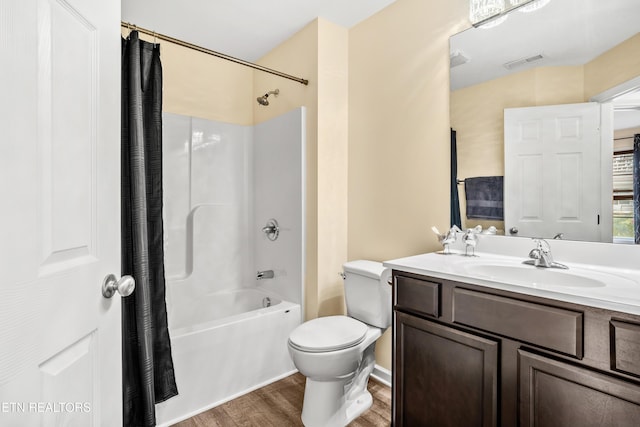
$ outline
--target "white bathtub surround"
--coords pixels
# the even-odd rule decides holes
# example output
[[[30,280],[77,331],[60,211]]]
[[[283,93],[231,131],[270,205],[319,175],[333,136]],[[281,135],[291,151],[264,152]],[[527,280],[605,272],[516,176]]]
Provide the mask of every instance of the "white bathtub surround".
[[[164,167],[165,264],[167,279],[167,309],[179,396],[157,405],[158,423],[166,426],[296,372],[287,351],[287,336],[302,320],[304,269],[304,108],[299,108],[255,127],[230,124],[164,113]],[[261,230],[271,217],[281,224],[277,241],[269,241]],[[274,278],[256,280],[257,270],[274,270]]]
[[[163,169],[165,233],[165,262],[166,276],[169,281],[196,275],[207,277],[218,274],[239,286],[249,282],[252,259],[252,246],[250,236],[250,222],[253,197],[251,163],[253,127],[211,121],[197,118],[163,113]],[[194,264],[198,264],[200,268],[194,270]],[[216,291],[227,287],[220,285]],[[210,281],[209,286],[218,284]]]
[[[258,285],[280,295],[284,300],[302,303],[304,248],[305,108],[299,108],[253,127],[230,124],[164,113],[164,196],[166,272],[169,282],[192,277],[206,286],[208,292]],[[269,241],[261,230],[272,217],[281,225],[277,241]],[[255,273],[259,270],[274,270],[276,278],[257,283]]]
[[[304,135],[306,127],[304,110],[297,109],[283,115],[255,126],[253,145],[253,220],[252,230],[254,234],[253,254],[255,267],[254,272],[261,270],[273,270],[276,277],[256,282],[261,289],[276,293],[286,300],[300,302],[304,301],[302,291],[305,245],[303,212],[305,188],[305,140]],[[272,241],[261,231],[271,217],[276,219],[280,228],[277,240]]]

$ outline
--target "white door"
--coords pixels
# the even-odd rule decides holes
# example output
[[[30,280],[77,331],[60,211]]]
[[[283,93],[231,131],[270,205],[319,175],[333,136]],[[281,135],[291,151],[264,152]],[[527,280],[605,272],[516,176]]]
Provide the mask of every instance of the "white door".
[[[603,228],[601,198],[603,194],[601,187],[601,168],[600,104],[596,103],[584,103],[508,109],[504,110],[505,154],[504,205],[505,217],[505,232],[512,235],[551,238],[562,232],[564,239],[592,241],[601,241],[606,232]]]
[[[0,195],[0,426],[116,426],[122,423],[120,311],[120,295],[107,299],[101,295],[101,281],[108,273],[120,273],[119,165],[120,161],[120,2],[95,0],[1,0],[0,9]]]

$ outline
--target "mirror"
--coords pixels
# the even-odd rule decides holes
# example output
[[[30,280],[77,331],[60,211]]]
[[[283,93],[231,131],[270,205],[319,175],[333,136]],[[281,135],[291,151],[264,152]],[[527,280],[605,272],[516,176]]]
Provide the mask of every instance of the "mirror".
[[[504,175],[504,108],[511,108],[581,103],[595,100],[610,101],[625,93],[620,102],[624,108],[615,109],[617,100],[612,103],[614,107],[614,127],[630,129],[631,134],[640,132],[640,66],[638,22],[640,18],[640,0],[619,0],[612,2],[597,0],[551,0],[539,10],[526,13],[518,10],[511,11],[504,22],[490,28],[471,28],[451,37],[450,109],[451,126],[456,132],[457,146],[458,178]],[[485,227],[493,225],[502,230],[506,227],[503,221],[466,220],[464,185],[459,185],[463,227],[468,228],[480,224]],[[613,201],[610,184],[608,190],[602,192],[603,206]]]

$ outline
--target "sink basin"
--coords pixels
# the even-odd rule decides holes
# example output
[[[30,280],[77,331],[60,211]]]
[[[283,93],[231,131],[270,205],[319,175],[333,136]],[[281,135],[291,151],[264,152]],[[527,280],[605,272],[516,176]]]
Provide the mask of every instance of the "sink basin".
[[[571,270],[567,270],[551,268],[540,268],[529,265],[476,264],[465,266],[465,269],[468,274],[481,278],[504,282],[524,285],[534,287],[592,288],[605,287],[607,284],[606,277],[601,280],[592,277],[595,276],[591,271],[584,274],[577,273]],[[602,276],[602,274],[594,274],[597,276]],[[612,276],[612,281],[617,279]]]

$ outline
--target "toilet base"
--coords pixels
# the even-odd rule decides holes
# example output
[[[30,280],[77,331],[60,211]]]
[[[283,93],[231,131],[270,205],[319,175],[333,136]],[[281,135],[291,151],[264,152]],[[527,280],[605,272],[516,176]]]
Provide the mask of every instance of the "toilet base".
[[[303,407],[301,418],[305,427],[344,427],[372,406],[373,400],[367,389],[368,380],[375,364],[374,352],[375,342],[366,348],[363,354],[363,358],[357,371],[350,375],[328,381],[318,381],[307,377],[305,388]]]
[[[306,382],[302,415],[301,414],[302,421],[305,427],[344,427],[372,406],[373,400],[372,396],[366,389],[357,394],[349,393],[349,399],[346,398],[345,388],[349,387],[351,379],[327,382],[307,379]]]
[[[372,395],[366,389],[360,396],[351,402],[352,402],[346,409],[346,424],[348,424],[359,416],[372,406],[373,400]]]

